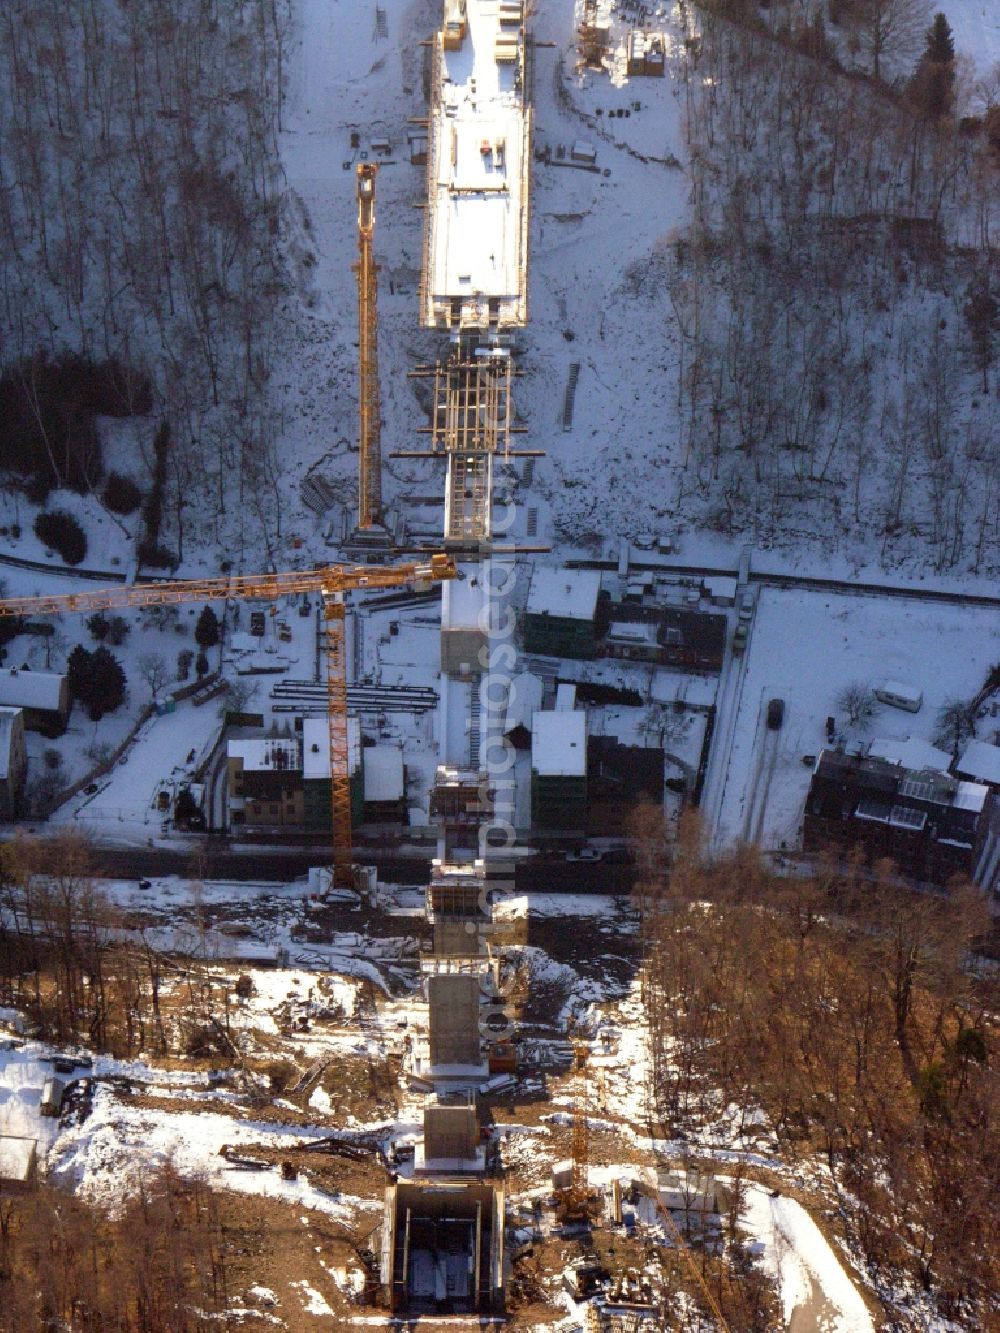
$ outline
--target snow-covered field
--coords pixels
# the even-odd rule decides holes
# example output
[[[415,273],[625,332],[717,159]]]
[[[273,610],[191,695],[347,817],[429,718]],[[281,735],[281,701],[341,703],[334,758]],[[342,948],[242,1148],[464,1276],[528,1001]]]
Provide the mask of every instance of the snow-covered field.
[[[796,846],[811,769],[802,763],[803,754],[817,755],[825,743],[825,719],[832,714],[841,730],[846,722],[836,699],[844,687],[856,681],[873,688],[885,679],[896,679],[921,688],[925,699],[918,714],[880,705],[866,737],[850,732],[855,738],[932,739],[940,706],[953,699],[969,700],[981,686],[989,666],[1000,658],[1000,611],[898,598],[762,589],[748,648],[739,715],[730,756],[719,824],[721,838],[758,840],[763,847]],[[785,713],[772,774],[760,771],[767,733],[764,713],[769,698],[784,698]],[[756,830],[746,827],[752,804],[762,782],[769,783],[763,821]]]

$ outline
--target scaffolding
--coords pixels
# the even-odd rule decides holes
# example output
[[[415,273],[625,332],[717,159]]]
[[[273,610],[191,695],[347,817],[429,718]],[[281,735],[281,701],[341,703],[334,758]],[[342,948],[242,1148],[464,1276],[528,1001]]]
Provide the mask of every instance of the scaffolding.
[[[465,544],[487,541],[491,533],[492,487],[492,455],[488,453],[468,453],[454,452],[449,455],[445,497],[445,542]]]

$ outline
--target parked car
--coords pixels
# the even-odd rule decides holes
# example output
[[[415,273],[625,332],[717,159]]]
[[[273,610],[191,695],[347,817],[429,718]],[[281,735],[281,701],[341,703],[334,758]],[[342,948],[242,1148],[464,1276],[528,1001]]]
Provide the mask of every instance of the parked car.
[[[741,595],[739,601],[738,618],[740,622],[745,622],[750,620],[753,614],[755,603],[754,595],[750,590],[746,590]]]
[[[783,723],[784,715],[784,701],[779,698],[772,698],[767,705],[767,727],[771,730],[776,730],[780,729]]]
[[[603,864],[610,865],[618,865],[633,864],[635,859],[634,854],[627,848],[611,848],[604,852],[602,859]]]
[[[745,623],[737,624],[734,634],[732,648],[734,656],[738,656],[742,655],[748,640],[748,627]]]

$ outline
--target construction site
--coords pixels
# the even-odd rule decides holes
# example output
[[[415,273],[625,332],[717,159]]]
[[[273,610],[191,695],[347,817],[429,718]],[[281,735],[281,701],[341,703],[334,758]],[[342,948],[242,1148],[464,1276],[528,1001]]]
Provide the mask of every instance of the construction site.
[[[384,432],[386,322],[380,177],[391,163],[389,144],[344,161],[357,226],[351,234],[357,342],[357,502],[333,565],[292,571],[145,582],[0,600],[0,618],[223,607],[234,674],[279,675],[266,708],[248,702],[209,762],[186,757],[212,831],[217,788],[228,785],[227,829],[256,827],[263,852],[283,827],[310,830],[308,878],[281,885],[166,876],[106,881],[126,938],[180,960],[157,985],[157,1023],[177,1054],[170,1068],[106,1057],[54,1080],[50,1054],[12,1023],[0,1031],[0,1080],[18,1114],[0,1137],[0,1188],[14,1138],[41,1149],[51,1178],[107,1201],[135,1161],[170,1162],[240,1201],[275,1241],[248,1243],[237,1270],[243,1293],[238,1313],[286,1327],[507,1328],[556,1333],[635,1333],[782,1328],[782,1262],[796,1244],[815,1328],[847,1311],[845,1330],[875,1328],[829,1243],[797,1201],[777,1197],[773,1132],[728,1106],[705,1118],[700,1139],[674,1143],[652,1110],[640,915],[626,896],[551,892],[544,852],[569,869],[626,860],[626,816],[642,794],[671,810],[666,772],[682,799],[704,778],[715,695],[736,579],[660,583],[630,567],[628,544],[612,569],[531,566],[536,516],[513,518],[506,481],[520,459],[529,478],[544,449],[517,404],[528,332],[532,162],[549,159],[534,144],[532,94],[536,49],[524,0],[446,0],[438,29],[425,43],[429,106],[409,123],[425,165],[419,279],[407,309],[421,355],[407,369],[415,409],[406,431]],[[393,515],[389,460],[433,475],[440,534],[408,533]],[[418,884],[375,863],[403,827],[432,867]],[[596,5],[587,2],[574,46],[583,63],[599,67],[605,43]],[[585,141],[557,157],[581,193],[603,180]],[[662,75],[663,40],[630,45],[631,73]],[[83,826],[105,787],[81,789],[62,816]],[[568,434],[580,364],[574,361],[558,406]],[[517,888],[517,869],[538,851],[536,895]],[[417,665],[396,649],[406,636],[433,644]],[[620,720],[642,681],[644,720]],[[591,729],[587,699],[607,712]],[[182,715],[180,755],[191,740]]]

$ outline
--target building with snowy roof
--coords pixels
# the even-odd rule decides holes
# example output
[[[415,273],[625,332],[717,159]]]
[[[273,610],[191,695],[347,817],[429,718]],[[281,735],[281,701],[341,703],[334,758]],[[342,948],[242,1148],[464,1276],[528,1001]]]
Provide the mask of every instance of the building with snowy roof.
[[[329,726],[325,716],[295,720],[295,733],[269,735],[258,729],[245,729],[227,741],[227,772],[230,820],[232,824],[281,828],[286,827],[325,831],[332,826]],[[353,817],[360,822],[363,810],[361,729],[359,718],[348,717],[348,749]]]
[[[977,740],[971,740],[955,764],[954,772],[957,777],[983,784],[996,791],[1000,791],[1000,746]]]
[[[894,861],[902,873],[924,882],[945,885],[954,877],[978,878],[983,844],[991,823],[990,789],[982,784],[960,780],[934,769],[911,769],[883,758],[823,750],[812,777],[804,814],[804,846],[807,851],[822,851],[832,846],[861,848],[869,862],[884,858]]]
[[[30,1137],[14,1135],[0,1135],[0,1196],[27,1192],[34,1187],[37,1173],[37,1140]]]
[[[441,625],[441,670],[449,675],[463,677],[482,674],[488,646],[488,605],[487,592],[489,575],[484,565],[482,570],[469,566],[463,571],[466,577],[446,581],[442,584]]]
[[[306,829],[320,832],[332,827],[332,800],[329,727],[327,717],[307,717],[302,720],[303,792],[303,821]],[[363,818],[364,793],[363,788],[361,726],[359,717],[349,716],[347,720],[348,750],[351,797],[352,823],[360,823]]]
[[[535,712],[541,709],[544,693],[544,684],[541,678],[529,672],[522,672],[512,677],[508,691],[504,723],[504,734],[518,750],[530,748],[532,721]]]
[[[598,604],[601,592],[601,576],[599,571],[570,569],[536,566],[533,571],[523,622],[524,649],[528,653],[589,660],[597,655],[597,630]]]
[[[587,793],[587,719],[584,710],[563,709],[547,711],[539,710],[534,713],[532,725],[531,773],[531,802],[533,823],[539,827],[581,831],[586,825]]]
[[[24,714],[24,727],[51,737],[61,735],[65,730],[71,707],[67,677],[62,674],[13,667],[0,670],[0,706],[22,709]]]
[[[666,42],[664,33],[634,29],[628,34],[627,45],[627,74],[631,77],[640,76],[663,77],[665,70],[665,54]]]
[[[952,757],[948,752],[935,747],[928,742],[916,737],[909,737],[904,740],[887,738],[875,739],[870,742],[868,752],[870,756],[914,770],[926,769],[946,774],[950,768]]]
[[[399,745],[387,744],[363,747],[363,764],[364,820],[378,822],[402,820],[405,816],[405,768],[402,749]]]
[[[228,740],[227,745],[227,768],[230,822],[235,825],[261,825],[271,827],[302,826],[303,820],[301,741],[293,736],[267,735],[250,735]]]
[[[24,732],[24,714],[21,708],[0,707],[0,822],[9,822],[19,817],[27,770],[27,757]]]

